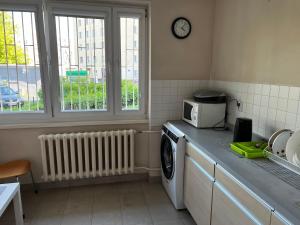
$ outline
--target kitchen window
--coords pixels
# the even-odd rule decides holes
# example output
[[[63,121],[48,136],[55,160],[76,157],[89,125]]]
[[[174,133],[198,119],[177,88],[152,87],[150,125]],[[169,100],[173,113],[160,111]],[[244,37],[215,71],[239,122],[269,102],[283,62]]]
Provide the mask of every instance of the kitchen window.
[[[120,64],[116,65],[116,70],[118,74],[115,86],[117,91],[121,91],[117,95],[116,103],[118,102],[116,107],[118,112],[129,115],[133,112],[137,111],[144,112],[145,108],[145,102],[144,100],[146,95],[145,90],[145,24],[145,11],[124,10],[120,9],[114,11],[115,33],[117,37],[115,50],[116,60],[120,62]],[[136,57],[137,61],[134,60]]]
[[[19,10],[14,5],[8,10],[0,5],[0,92],[1,99],[0,114],[11,115],[17,113],[30,121],[44,117],[54,121],[75,120],[79,119],[86,120],[101,119],[105,120],[118,119],[145,119],[146,115],[145,103],[147,102],[146,67],[146,20],[144,8],[103,7],[96,5],[82,5],[58,3],[48,3],[46,8],[41,3],[37,3],[32,11],[23,9]]]
[[[0,10],[0,113],[6,113],[39,112],[44,112],[44,106],[43,95],[44,91],[42,87],[40,66],[39,59],[39,51],[36,28],[36,14],[34,11]]]

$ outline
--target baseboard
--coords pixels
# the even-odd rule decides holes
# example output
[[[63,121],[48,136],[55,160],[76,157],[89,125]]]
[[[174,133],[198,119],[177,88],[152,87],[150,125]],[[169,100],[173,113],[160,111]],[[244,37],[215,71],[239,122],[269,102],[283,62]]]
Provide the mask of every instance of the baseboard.
[[[161,182],[161,170],[151,170],[149,171],[148,182],[152,183]]]
[[[137,181],[148,181],[149,179],[148,173],[136,173],[132,174],[113,176],[109,176],[93,178],[88,178],[65,181],[47,182],[38,183],[37,185],[40,190],[55,188],[63,188],[81,186],[110,183],[130,182]],[[26,191],[28,190],[32,190],[32,184],[21,184],[21,189]]]
[[[161,177],[161,170],[150,170],[149,173],[149,177]]]

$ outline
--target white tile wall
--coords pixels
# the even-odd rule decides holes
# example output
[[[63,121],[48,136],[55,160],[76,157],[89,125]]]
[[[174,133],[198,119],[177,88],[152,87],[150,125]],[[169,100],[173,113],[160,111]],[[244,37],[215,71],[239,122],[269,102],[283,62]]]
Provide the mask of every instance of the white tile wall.
[[[162,125],[165,121],[170,120],[175,120],[181,118],[182,108],[182,103],[184,98],[191,98],[193,93],[194,92],[202,88],[209,88],[209,81],[201,80],[152,80],[151,87],[151,107],[150,120],[151,126],[158,126]]]
[[[267,138],[278,129],[289,128],[293,130],[300,129],[300,87],[293,87],[274,85],[233,82],[219,81],[210,81],[210,88],[224,91],[230,96],[239,100],[242,102],[242,106],[239,111],[235,102],[231,102],[228,107],[228,121],[230,124],[234,124],[237,117],[245,117],[252,118],[253,122],[253,131],[258,134]]]
[[[235,101],[231,102],[228,106],[228,122],[233,125],[237,117],[245,117],[252,118],[253,122],[253,131],[258,134],[267,138],[278,129],[289,128],[293,130],[300,129],[300,87],[292,87],[276,85],[233,82],[222,81],[190,80],[152,80],[151,89],[151,112],[150,116],[151,126],[159,126],[168,120],[181,119],[182,109],[182,102],[184,98],[191,98],[194,91],[204,88],[208,88],[220,90],[225,92],[230,96],[239,100],[243,104],[238,111]]]

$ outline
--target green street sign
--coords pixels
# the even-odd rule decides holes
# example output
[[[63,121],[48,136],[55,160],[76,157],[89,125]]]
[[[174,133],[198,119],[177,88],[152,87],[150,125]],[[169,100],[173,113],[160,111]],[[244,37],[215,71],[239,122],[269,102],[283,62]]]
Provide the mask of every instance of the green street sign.
[[[76,70],[72,70],[74,71],[66,71],[66,76],[88,76],[88,71],[84,70],[78,70],[80,71]]]

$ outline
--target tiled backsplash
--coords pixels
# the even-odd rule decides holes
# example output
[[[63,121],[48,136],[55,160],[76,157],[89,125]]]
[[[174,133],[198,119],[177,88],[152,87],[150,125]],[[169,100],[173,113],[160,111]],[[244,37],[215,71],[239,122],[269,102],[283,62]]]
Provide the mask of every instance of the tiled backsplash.
[[[227,122],[234,125],[236,117],[245,117],[253,119],[253,131],[258,134],[267,138],[271,136],[277,129],[288,128],[293,130],[300,129],[300,87],[292,87],[275,85],[246,83],[238,82],[195,80],[153,80],[151,90],[152,90],[151,99],[151,126],[159,126],[167,120],[181,119],[182,109],[182,102],[184,98],[191,98],[194,91],[204,88],[209,88],[223,91],[228,95],[240,101],[241,105],[239,111],[234,100],[228,104],[228,115]]]
[[[268,138],[278,129],[287,128],[294,130],[300,128],[300,106],[299,102],[300,98],[300,87],[293,87],[274,85],[234,82],[218,81],[210,81],[210,87],[213,89],[225,91],[231,97],[239,100],[242,104],[239,111],[234,100],[228,106],[228,122],[234,125],[236,117],[245,117],[252,118],[253,122],[253,131],[262,136]]]
[[[152,80],[151,87],[151,116],[150,114],[151,122],[151,126],[159,126],[167,120],[173,120],[181,118],[182,106],[182,102],[184,98],[190,98],[193,92],[202,88],[209,88],[209,81],[203,80]]]

